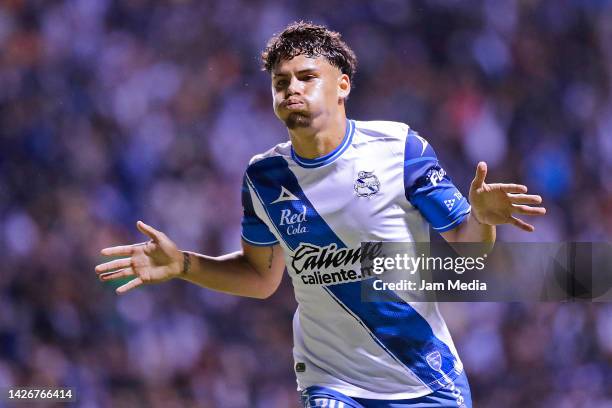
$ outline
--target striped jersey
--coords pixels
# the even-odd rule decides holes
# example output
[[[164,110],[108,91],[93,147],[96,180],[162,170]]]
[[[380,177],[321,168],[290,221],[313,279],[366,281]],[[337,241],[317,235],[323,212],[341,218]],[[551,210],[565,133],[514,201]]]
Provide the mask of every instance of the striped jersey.
[[[347,120],[346,132],[340,145],[327,155],[314,159],[301,158],[295,153],[290,142],[279,144],[265,153],[253,157],[245,173],[242,192],[243,209],[242,238],[251,245],[267,246],[280,244],[283,249],[287,271],[292,280],[298,307],[293,319],[295,368],[299,390],[315,385],[328,387],[351,397],[375,399],[403,399],[423,396],[445,386],[462,372],[463,368],[447,328],[435,302],[414,302],[399,293],[387,290],[388,302],[363,302],[362,297],[363,280],[373,278],[362,275],[360,264],[361,242],[428,242],[430,226],[438,232],[448,231],[463,222],[471,208],[441,166],[431,145],[407,125],[399,122]]]

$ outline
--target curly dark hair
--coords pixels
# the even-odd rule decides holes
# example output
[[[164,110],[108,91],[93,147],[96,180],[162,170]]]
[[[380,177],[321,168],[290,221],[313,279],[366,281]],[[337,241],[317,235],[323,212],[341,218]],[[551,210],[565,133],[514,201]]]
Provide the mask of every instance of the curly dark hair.
[[[332,65],[338,68],[352,80],[356,70],[357,59],[353,51],[342,39],[340,33],[329,30],[326,26],[300,21],[291,23],[281,32],[273,36],[268,42],[261,55],[264,70],[270,72],[282,60],[288,60],[300,55],[305,55],[309,57],[324,57]]]

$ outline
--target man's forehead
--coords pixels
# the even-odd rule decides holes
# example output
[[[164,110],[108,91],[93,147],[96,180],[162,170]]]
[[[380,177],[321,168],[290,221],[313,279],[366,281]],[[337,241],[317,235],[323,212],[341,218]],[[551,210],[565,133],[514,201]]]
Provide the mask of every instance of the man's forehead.
[[[323,71],[336,68],[328,62],[326,58],[321,56],[311,57],[304,55],[298,55],[290,59],[281,59],[275,66],[272,71],[272,76],[287,74],[292,72],[309,71]]]

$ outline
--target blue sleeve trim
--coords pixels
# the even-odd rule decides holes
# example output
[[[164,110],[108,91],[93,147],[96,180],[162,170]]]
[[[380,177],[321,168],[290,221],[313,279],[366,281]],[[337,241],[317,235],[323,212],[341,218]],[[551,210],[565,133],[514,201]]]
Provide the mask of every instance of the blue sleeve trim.
[[[280,242],[277,240],[269,242],[256,242],[249,239],[242,235],[241,238],[246,242],[251,245],[258,246],[263,246],[261,247],[268,246],[272,246],[277,244]]]
[[[406,143],[404,155],[404,186],[406,198],[422,215],[436,231],[442,232],[452,229],[462,221],[471,209],[467,200],[459,191],[441,166],[433,148],[426,140],[410,129],[406,137]]]
[[[411,197],[413,188],[419,179],[426,176],[431,167],[438,164],[437,156],[430,144],[413,130],[409,129],[406,137],[404,155],[404,180],[405,194],[407,199],[412,202]]]
[[[243,215],[241,224],[242,226],[242,236],[244,240],[255,245],[270,245],[279,241],[276,238],[265,223],[259,218],[255,212],[251,197],[250,189],[247,183],[246,175],[244,176],[242,188],[242,197]]]
[[[437,228],[433,227],[432,227],[435,231],[440,232],[445,232],[451,230],[455,228],[464,222],[467,216],[470,214],[471,210],[471,205],[467,210],[458,216],[455,220],[448,224],[442,227]]]

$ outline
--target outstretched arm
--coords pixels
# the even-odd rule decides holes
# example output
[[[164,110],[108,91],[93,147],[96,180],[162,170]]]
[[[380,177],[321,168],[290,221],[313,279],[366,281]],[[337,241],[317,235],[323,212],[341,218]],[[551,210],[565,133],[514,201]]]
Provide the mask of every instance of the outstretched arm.
[[[211,257],[191,252],[188,256],[193,260],[189,271],[180,278],[207,288],[241,296],[253,297],[262,299],[271,296],[279,286],[285,267],[285,263],[280,245],[262,247],[251,245],[242,240],[242,250],[218,257]]]
[[[95,270],[101,280],[106,281],[127,277],[133,277],[130,281],[116,289],[116,293],[121,294],[144,284],[160,283],[175,278],[180,278],[209,289],[246,297],[265,298],[274,293],[280,283],[284,269],[284,259],[280,245],[268,246],[254,246],[242,241],[242,250],[218,257],[212,257],[192,252],[180,251],[173,242],[163,233],[144,223],[139,221],[136,227],[151,239],[144,243],[106,248],[101,251],[102,255],[123,257],[96,266]]]
[[[479,162],[475,177],[471,184],[469,195],[469,200],[471,204],[471,212],[467,219],[454,229],[441,233],[445,240],[449,242],[476,242],[489,243],[492,247],[496,237],[496,225],[505,224],[511,224],[527,232],[533,232],[536,227],[516,217],[515,214],[528,215],[542,215],[546,214],[546,208],[537,205],[542,204],[542,198],[538,195],[527,195],[527,186],[516,184],[505,184],[499,183],[489,184],[485,183],[487,167],[485,162]]]

